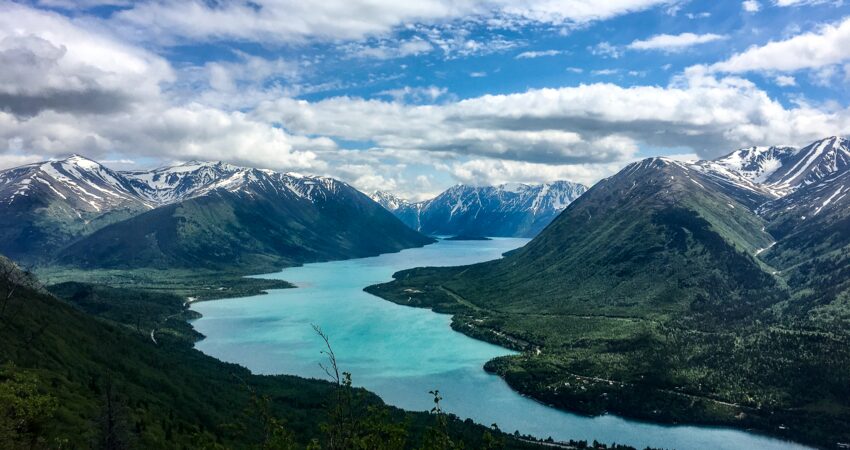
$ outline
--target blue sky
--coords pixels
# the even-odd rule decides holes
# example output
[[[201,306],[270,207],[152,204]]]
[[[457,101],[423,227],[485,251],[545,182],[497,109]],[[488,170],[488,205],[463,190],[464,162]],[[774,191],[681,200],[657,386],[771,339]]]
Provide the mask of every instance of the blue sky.
[[[392,0],[328,0],[320,3],[289,0],[150,0],[49,0],[0,3],[0,113],[0,167],[79,152],[119,168],[138,168],[191,159],[205,159],[339,177],[366,191],[382,189],[420,200],[456,183],[491,184],[569,179],[590,184],[640,157],[658,155],[708,159],[750,145],[802,145],[826,135],[850,133],[850,6],[841,1],[795,0],[706,1],[668,0],[426,0],[405,3]]]

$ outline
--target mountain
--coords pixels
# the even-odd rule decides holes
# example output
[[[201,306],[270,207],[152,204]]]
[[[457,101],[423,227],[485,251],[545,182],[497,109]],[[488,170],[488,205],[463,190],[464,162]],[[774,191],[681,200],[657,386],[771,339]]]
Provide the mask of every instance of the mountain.
[[[58,256],[58,263],[88,268],[192,268],[272,270],[278,267],[325,260],[370,256],[428,244],[431,240],[406,227],[390,213],[351,186],[331,178],[299,176],[258,169],[237,167],[219,163],[191,163],[186,165],[144,173],[134,172],[128,176],[152,187],[145,196],[175,201],[99,230],[65,248]]]
[[[191,161],[179,165],[164,167],[146,171],[130,171],[122,173],[141,196],[157,204],[167,204],[193,197],[211,189],[216,184],[248,169],[220,162],[211,162]]]
[[[377,191],[370,196],[373,200],[392,213],[400,220],[409,227],[418,231],[421,226],[420,219],[421,209],[425,202],[413,203],[387,192]]]
[[[768,221],[767,229],[777,241],[760,256],[771,265],[781,270],[791,290],[795,293],[794,300],[787,306],[795,315],[818,323],[831,324],[836,327],[845,327],[850,318],[850,310],[844,306],[850,292],[850,170],[834,173],[800,188],[790,195],[766,204],[758,211]]]
[[[744,294],[769,290],[776,283],[752,255],[759,249],[770,245],[772,238],[762,230],[763,222],[745,206],[731,196],[712,178],[686,164],[661,157],[631,164],[616,175],[599,182],[565,209],[548,227],[527,245],[501,260],[457,269],[440,269],[442,285],[474,303],[500,310],[534,310],[541,313],[630,315],[651,316],[687,312],[697,305],[706,311],[726,310],[726,318],[749,301]],[[414,271],[399,273],[400,279],[418,274]]]
[[[42,261],[70,242],[105,226],[154,208],[155,203],[141,197],[136,186],[119,173],[111,170],[96,162],[78,155],[73,155],[65,159],[33,164],[0,171],[0,251],[17,260],[29,263]]]
[[[376,192],[373,197],[410,227],[429,235],[513,236],[532,237],[541,231],[570,203],[587,190],[585,186],[567,181],[559,181],[540,185],[512,184],[483,187],[460,185],[450,188],[433,199],[417,203],[411,203],[386,193]]]
[[[720,184],[737,192],[737,199],[751,208],[756,208],[769,201],[780,197],[788,192],[765,183],[766,179],[770,176],[789,158],[798,150],[788,147],[752,147],[738,150],[720,158],[713,160],[698,161],[692,166],[712,177]]]
[[[813,143],[790,155],[782,162],[781,166],[771,173],[764,181],[767,185],[790,192],[794,191],[802,186],[809,185],[825,178],[835,173],[850,169],[850,141],[841,137],[833,136]]]
[[[697,164],[710,172],[727,177],[756,191],[761,191],[775,198],[783,197],[804,186],[812,184],[837,172],[841,172],[850,168],[850,140],[834,136],[820,140],[800,149],[789,147],[753,147],[741,149],[712,161],[702,161]]]
[[[491,360],[486,368],[502,376],[512,387],[547,404],[590,414],[612,412],[655,421],[731,425],[827,446],[850,440],[850,306],[850,172],[846,164],[846,140],[829,137],[800,149],[776,148],[746,148],[720,159],[689,164],[656,157],[634,163],[589,189],[528,244],[496,261],[461,267],[412,269],[396,273],[392,282],[366,288],[370,292],[400,304],[432,308],[454,314],[453,328],[469,335],[520,350],[521,354]]]
[[[187,267],[268,269],[305,262],[373,255],[428,244],[431,240],[405,227],[395,217],[347,184],[329,178],[298,175],[236,166],[219,162],[192,162],[146,171],[116,172],[78,154],[65,159],[28,165],[0,172],[0,250],[17,260],[29,263],[57,263],[90,268]]]

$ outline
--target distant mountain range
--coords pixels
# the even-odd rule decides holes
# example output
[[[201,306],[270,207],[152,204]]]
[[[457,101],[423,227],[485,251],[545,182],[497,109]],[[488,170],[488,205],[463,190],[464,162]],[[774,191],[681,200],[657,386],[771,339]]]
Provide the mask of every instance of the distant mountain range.
[[[453,235],[512,237],[533,237],[549,224],[564,208],[587,190],[583,185],[567,181],[557,181],[538,185],[529,185],[516,183],[481,187],[458,185],[445,191],[433,199],[421,202],[412,203],[386,192],[375,192],[371,197],[394,214],[411,228],[429,235]]]
[[[192,162],[148,171],[116,172],[78,154],[62,160],[33,164],[0,172],[0,252],[20,261],[38,263],[55,263],[93,268],[181,267],[234,268],[269,268],[314,261],[367,256],[426,244],[433,241],[410,229],[366,196],[347,184],[330,178],[306,176],[235,166],[218,162]]]
[[[470,335],[526,351],[488,363],[488,369],[503,375],[510,385],[548,404],[592,414],[611,412],[655,420],[723,424],[754,428],[824,446],[850,441],[850,349],[850,305],[850,140],[832,136],[799,149],[784,147],[750,147],[711,161],[689,163],[656,157],[634,163],[590,188],[527,245],[499,260],[463,267],[414,269],[397,273],[391,283],[369,287],[369,291],[405,305],[422,306],[456,314],[453,327]]]

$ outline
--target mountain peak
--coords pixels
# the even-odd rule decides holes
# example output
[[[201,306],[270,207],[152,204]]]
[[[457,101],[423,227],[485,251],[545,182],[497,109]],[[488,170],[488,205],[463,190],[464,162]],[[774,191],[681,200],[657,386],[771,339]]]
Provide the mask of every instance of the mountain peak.
[[[407,200],[388,192],[379,190],[374,192],[370,196],[371,199],[382,206],[389,211],[393,212],[402,207],[411,205],[411,203]]]
[[[63,163],[86,169],[95,169],[103,167],[101,164],[91,159],[76,153],[74,153],[63,159],[54,162]]]

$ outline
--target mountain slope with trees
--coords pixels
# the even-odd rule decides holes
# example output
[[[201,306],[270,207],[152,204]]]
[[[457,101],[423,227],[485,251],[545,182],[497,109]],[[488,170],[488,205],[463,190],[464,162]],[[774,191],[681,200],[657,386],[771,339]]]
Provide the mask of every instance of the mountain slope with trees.
[[[373,394],[351,387],[342,380],[339,384],[288,376],[259,376],[238,365],[223,363],[190,347],[193,338],[162,322],[155,343],[147,329],[139,329],[135,320],[122,321],[133,304],[150,320],[155,316],[146,309],[154,305],[163,312],[185,310],[181,297],[127,290],[63,285],[54,290],[68,298],[63,302],[46,291],[31,277],[20,272],[7,259],[0,257],[0,299],[5,299],[0,318],[0,442],[2,448],[322,448],[426,449],[434,440],[472,448],[530,449],[543,447],[443,413],[408,413],[385,405]]]
[[[497,261],[456,268],[423,268],[398,272],[393,282],[366,289],[392,301],[456,314],[452,326],[466,334],[522,350],[522,354],[492,360],[486,367],[502,376],[515,388],[551,405],[593,414],[609,411],[650,420],[735,425],[826,446],[850,441],[850,334],[848,330],[847,236],[846,171],[835,165],[823,164],[833,172],[817,171],[817,180],[782,186],[793,192],[782,197],[737,171],[729,177],[705,162],[691,164],[655,158],[636,163],[591,188],[530,243]],[[841,156],[847,141],[829,138],[796,151],[775,152],[798,161],[834,160],[829,153]],[[765,171],[741,164],[752,174]],[[781,179],[809,179],[798,175]]]

